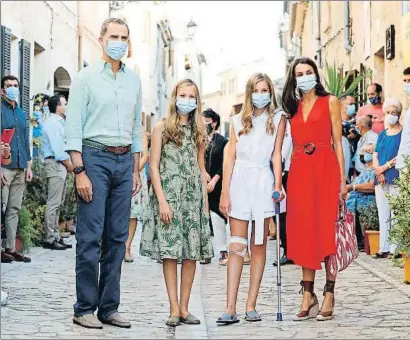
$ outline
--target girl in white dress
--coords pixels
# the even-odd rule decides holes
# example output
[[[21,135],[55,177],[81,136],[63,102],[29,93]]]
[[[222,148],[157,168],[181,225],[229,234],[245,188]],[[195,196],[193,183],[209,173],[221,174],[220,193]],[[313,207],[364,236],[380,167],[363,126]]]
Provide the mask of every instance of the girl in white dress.
[[[284,197],[282,190],[282,159],[281,152],[286,127],[285,114],[278,109],[272,82],[266,74],[256,73],[248,80],[245,93],[245,101],[242,112],[237,115],[231,117],[230,136],[224,160],[222,190],[220,204],[220,210],[229,219],[231,232],[228,267],[227,272],[227,299],[226,310],[216,323],[229,324],[238,322],[236,311],[236,304],[245,253],[249,246],[251,254],[250,280],[245,319],[249,321],[260,321],[261,317],[256,310],[256,302],[265,265],[266,257],[266,247],[270,218],[275,215],[274,208],[273,192],[277,191],[281,193],[278,201],[282,201]],[[269,166],[273,163],[274,174]],[[248,233],[248,221],[251,227]]]

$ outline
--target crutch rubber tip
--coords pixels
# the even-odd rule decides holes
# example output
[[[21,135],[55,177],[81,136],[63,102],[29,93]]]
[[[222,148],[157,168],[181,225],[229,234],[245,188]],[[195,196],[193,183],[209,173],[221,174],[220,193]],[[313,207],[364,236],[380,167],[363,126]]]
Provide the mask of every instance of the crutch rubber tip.
[[[283,313],[277,313],[277,320],[275,321],[283,321],[282,314]]]

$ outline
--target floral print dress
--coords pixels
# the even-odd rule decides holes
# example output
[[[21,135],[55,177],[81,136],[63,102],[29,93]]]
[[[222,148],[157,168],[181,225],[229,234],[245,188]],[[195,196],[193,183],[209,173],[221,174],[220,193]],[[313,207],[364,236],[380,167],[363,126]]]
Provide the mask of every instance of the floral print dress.
[[[136,218],[134,219],[142,220],[148,197],[148,188],[146,172],[145,167],[144,168],[144,169],[140,171],[140,176],[142,184],[142,188],[141,189],[131,200],[131,210],[130,217],[131,219]]]
[[[149,195],[149,200],[143,220],[143,227],[141,239],[140,254],[156,260],[168,259],[185,260],[198,260],[209,259],[213,257],[213,251],[208,217],[204,214],[204,195],[202,178],[197,159],[197,149],[193,138],[190,124],[182,126],[184,133],[181,148],[172,143],[163,144],[160,161],[160,174],[162,187],[168,203],[173,213],[170,225],[164,224],[160,218],[158,200],[151,185]]]

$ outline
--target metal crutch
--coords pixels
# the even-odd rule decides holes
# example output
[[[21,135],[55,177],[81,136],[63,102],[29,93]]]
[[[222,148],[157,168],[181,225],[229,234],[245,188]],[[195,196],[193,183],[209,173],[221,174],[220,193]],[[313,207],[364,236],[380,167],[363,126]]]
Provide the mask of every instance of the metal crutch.
[[[283,321],[281,309],[281,274],[280,251],[280,216],[279,218],[280,210],[280,204],[279,202],[275,202],[275,212],[276,226],[277,260],[277,297],[278,301],[277,320],[275,321]],[[275,200],[279,199],[281,195],[279,191],[275,191],[272,196]]]

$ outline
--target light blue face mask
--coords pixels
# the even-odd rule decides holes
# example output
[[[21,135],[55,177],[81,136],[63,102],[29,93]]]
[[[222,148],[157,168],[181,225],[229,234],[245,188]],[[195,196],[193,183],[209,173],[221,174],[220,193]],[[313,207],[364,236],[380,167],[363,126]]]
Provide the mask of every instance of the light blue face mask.
[[[349,116],[353,116],[356,112],[356,109],[354,104],[351,104],[347,106],[347,112]]]
[[[355,130],[357,134],[361,135],[360,130],[356,127],[355,126]]]
[[[308,74],[310,75],[305,75],[296,78],[297,86],[297,88],[301,90],[303,93],[307,93],[311,91],[316,85],[317,83],[316,79],[316,75],[312,74]]]
[[[364,159],[365,163],[368,163],[372,161],[373,159],[373,155],[370,153],[365,152],[364,155]]]
[[[252,93],[252,102],[255,107],[259,109],[261,109],[265,107],[269,104],[271,100],[271,96],[270,93],[259,93],[256,92]]]
[[[193,111],[197,108],[197,104],[196,99],[188,98],[178,98],[176,102],[176,104],[177,112],[181,114],[182,115],[187,115]]]
[[[17,101],[19,97],[20,93],[19,91],[19,87],[16,87],[12,86],[5,89],[5,94],[6,98],[12,101]]]
[[[408,95],[410,96],[410,83],[406,83],[405,85],[404,83],[404,90],[407,94]]]
[[[127,42],[122,41],[118,40],[109,40],[105,46],[105,50],[108,56],[113,59],[116,60],[120,60],[125,54],[128,46]]]

